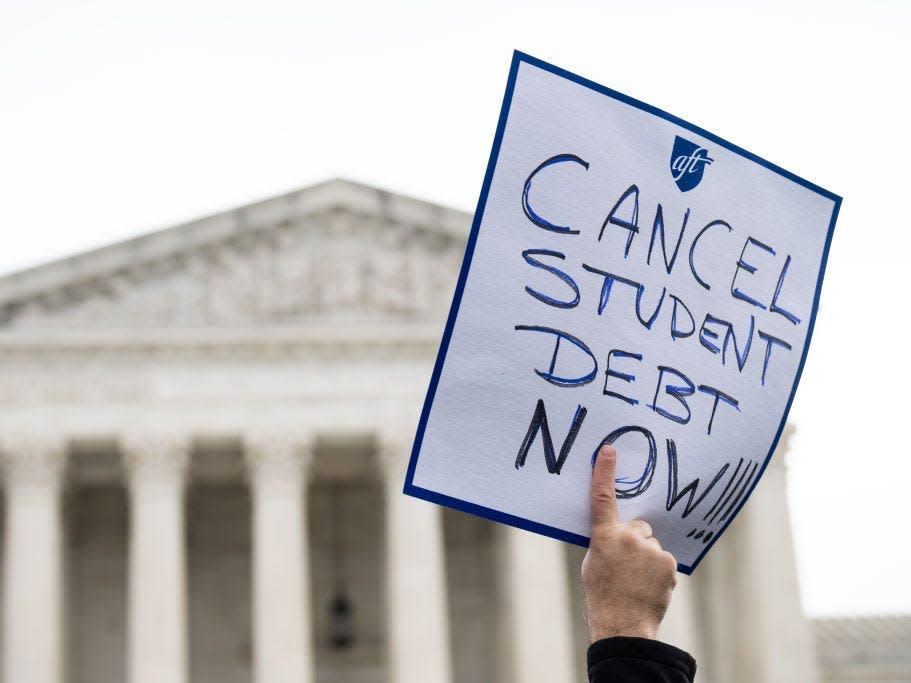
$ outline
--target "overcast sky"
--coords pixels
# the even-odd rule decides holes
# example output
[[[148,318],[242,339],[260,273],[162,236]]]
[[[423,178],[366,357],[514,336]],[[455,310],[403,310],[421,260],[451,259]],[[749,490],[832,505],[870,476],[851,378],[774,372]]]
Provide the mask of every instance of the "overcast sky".
[[[465,210],[474,209],[486,165],[513,48],[523,50],[684,118],[844,197],[812,347],[791,417],[798,430],[791,447],[790,494],[804,606],[813,615],[911,612],[908,488],[911,467],[902,358],[907,349],[905,254],[911,244],[907,207],[911,161],[909,89],[911,2],[593,2],[334,2],[153,2],[0,0],[0,274],[30,266],[336,176],[344,176]]]

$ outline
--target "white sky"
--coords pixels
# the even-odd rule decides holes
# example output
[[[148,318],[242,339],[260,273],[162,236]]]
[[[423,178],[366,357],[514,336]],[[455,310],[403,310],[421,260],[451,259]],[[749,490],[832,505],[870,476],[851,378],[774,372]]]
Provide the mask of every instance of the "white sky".
[[[804,606],[811,615],[911,612],[908,483],[911,479],[903,369],[906,253],[911,245],[906,199],[911,172],[909,73],[911,69],[911,3],[895,2],[627,2],[379,2],[77,1],[0,0],[0,274],[340,175],[473,211],[488,158],[512,51],[515,47],[676,114],[845,197],[835,235],[814,340],[791,417],[799,430],[792,444],[790,492]]]

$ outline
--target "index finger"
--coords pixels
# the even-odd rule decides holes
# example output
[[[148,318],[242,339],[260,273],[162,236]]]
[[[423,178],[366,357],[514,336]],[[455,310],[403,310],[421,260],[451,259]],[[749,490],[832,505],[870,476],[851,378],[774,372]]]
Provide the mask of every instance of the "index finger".
[[[616,459],[617,454],[615,449],[609,445],[604,445],[599,449],[593,469],[591,487],[591,513],[592,529],[602,526],[612,526],[620,523],[618,512],[615,487]]]

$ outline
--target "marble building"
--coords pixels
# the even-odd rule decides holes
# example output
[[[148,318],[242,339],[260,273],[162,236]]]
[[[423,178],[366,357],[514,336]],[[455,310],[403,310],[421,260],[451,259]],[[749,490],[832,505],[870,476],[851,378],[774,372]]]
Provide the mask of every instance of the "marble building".
[[[401,496],[402,475],[471,222],[467,214],[350,182],[333,181],[0,278],[0,459],[2,463],[2,561],[0,673],[3,683],[477,683],[566,683],[584,680],[585,633],[578,579],[582,550]],[[692,578],[683,578],[662,635],[698,656],[700,683],[805,683],[817,680],[809,626],[800,611],[785,494],[784,441],[754,498]]]

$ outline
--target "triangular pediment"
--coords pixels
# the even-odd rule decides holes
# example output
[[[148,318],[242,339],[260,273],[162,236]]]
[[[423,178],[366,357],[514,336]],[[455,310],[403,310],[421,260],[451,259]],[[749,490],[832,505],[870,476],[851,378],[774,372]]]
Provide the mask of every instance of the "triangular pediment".
[[[41,329],[278,326],[322,321],[437,320],[445,313],[453,291],[470,222],[468,214],[351,182],[335,180],[18,273],[0,279],[0,326],[8,330]]]

